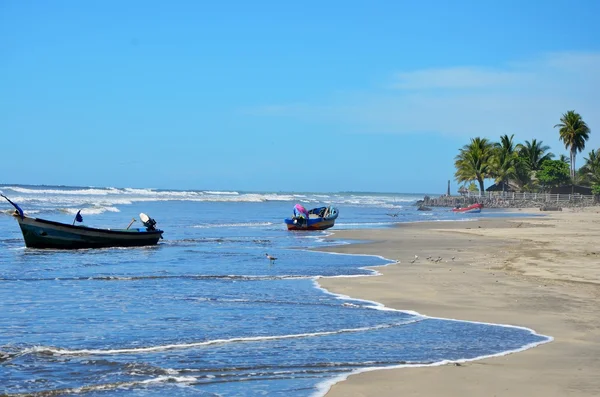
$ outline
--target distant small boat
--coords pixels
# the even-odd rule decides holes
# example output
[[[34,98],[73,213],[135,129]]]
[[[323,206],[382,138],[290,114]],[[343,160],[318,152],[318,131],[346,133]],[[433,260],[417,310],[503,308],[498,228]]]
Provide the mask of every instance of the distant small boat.
[[[43,219],[29,217],[24,214],[21,208],[6,197],[1,195],[16,208],[14,216],[18,222],[22,232],[26,247],[33,248],[74,249],[87,248],[130,247],[156,245],[162,237],[163,231],[155,228],[156,221],[145,214],[140,214],[140,219],[145,227],[141,228],[113,229],[101,229],[75,225],[75,221],[81,222],[82,218],[79,211],[72,225]]]
[[[467,207],[461,207],[453,208],[452,211],[458,213],[480,213],[483,207],[483,204],[479,203],[475,203],[475,204],[470,205]]]
[[[295,204],[293,216],[284,220],[288,230],[324,230],[333,227],[339,214],[337,208],[331,206],[317,207],[307,211],[301,204]]]

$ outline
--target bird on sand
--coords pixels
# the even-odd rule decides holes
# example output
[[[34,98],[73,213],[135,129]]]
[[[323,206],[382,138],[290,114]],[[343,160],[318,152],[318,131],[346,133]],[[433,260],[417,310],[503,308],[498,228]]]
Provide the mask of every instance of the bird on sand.
[[[265,254],[268,259],[269,259],[271,263],[275,263],[274,262],[277,258],[272,256],[267,253]]]

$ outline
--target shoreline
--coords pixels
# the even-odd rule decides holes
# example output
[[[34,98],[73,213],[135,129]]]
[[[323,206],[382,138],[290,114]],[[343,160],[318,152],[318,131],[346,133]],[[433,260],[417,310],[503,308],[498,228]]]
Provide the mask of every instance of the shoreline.
[[[554,339],[514,352],[507,352],[499,356],[481,358],[456,365],[405,366],[386,368],[365,368],[322,385],[322,394],[328,397],[347,396],[427,396],[431,395],[460,396],[494,395],[499,396],[585,396],[600,395],[600,383],[596,374],[600,372],[600,310],[597,303],[600,296],[600,216],[596,207],[583,210],[545,213],[543,217],[533,215],[540,209],[521,212],[532,213],[532,217],[511,217],[474,220],[470,222],[423,222],[402,224],[386,229],[339,230],[329,237],[360,242],[319,248],[319,251],[353,254],[374,255],[401,262],[368,268],[381,275],[353,278],[320,278],[316,281],[321,288],[335,294],[375,302],[392,309],[418,313],[424,316],[521,327]],[[437,262],[425,259],[429,256],[443,259]],[[420,257],[412,264],[415,254]]]

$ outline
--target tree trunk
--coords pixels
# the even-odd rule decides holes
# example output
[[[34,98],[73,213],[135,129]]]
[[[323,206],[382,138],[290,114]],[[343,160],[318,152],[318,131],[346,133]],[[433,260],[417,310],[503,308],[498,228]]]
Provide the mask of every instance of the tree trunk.
[[[572,189],[571,194],[575,193],[574,192],[575,176],[575,162],[576,152],[572,146],[571,151],[571,183]]]
[[[482,196],[484,192],[484,183],[483,178],[478,178],[478,180],[480,188],[480,194],[478,195]]]
[[[572,147],[571,151],[570,156],[571,154],[571,173],[572,183],[576,182],[575,181],[575,160],[576,154],[575,149],[574,151]]]

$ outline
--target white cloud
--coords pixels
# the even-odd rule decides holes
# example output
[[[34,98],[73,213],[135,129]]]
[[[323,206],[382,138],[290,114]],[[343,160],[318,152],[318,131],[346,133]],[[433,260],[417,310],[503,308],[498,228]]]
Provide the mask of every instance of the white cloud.
[[[600,53],[574,53],[566,52],[547,54],[532,60],[512,62],[493,69],[471,66],[403,71],[395,74],[387,89],[333,96],[319,104],[295,104],[259,107],[249,110],[253,115],[299,118],[307,121],[333,123],[344,126],[348,132],[375,133],[437,133],[467,137],[486,136],[494,139],[503,134],[515,134],[519,141],[535,137],[552,146],[553,151],[560,153],[564,151],[558,140],[557,130],[553,127],[567,110],[577,110],[593,131],[587,147],[600,147],[600,57]]]
[[[456,67],[448,68],[428,69],[397,73],[392,88],[408,90],[441,89],[455,89],[496,87],[508,84],[515,84],[526,81],[530,76],[521,72],[514,72],[471,67]]]

